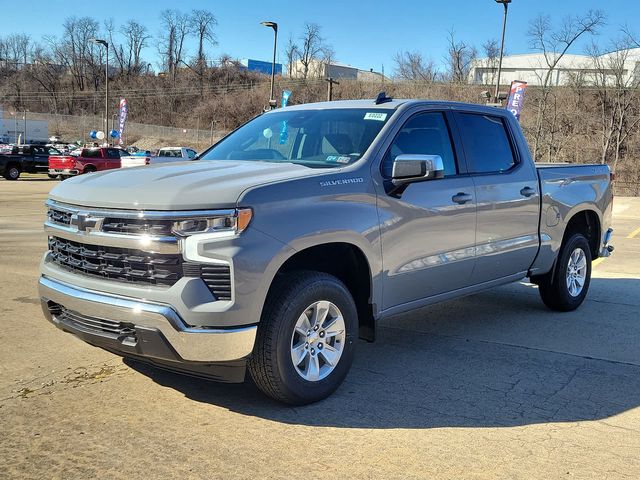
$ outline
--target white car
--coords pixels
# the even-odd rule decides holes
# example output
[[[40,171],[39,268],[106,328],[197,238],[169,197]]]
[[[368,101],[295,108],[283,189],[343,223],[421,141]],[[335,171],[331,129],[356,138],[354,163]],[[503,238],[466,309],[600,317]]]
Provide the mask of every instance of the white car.
[[[134,167],[152,164],[191,160],[195,159],[197,155],[196,151],[187,147],[166,147],[160,149],[157,155],[129,155],[121,157],[121,164],[122,168]]]

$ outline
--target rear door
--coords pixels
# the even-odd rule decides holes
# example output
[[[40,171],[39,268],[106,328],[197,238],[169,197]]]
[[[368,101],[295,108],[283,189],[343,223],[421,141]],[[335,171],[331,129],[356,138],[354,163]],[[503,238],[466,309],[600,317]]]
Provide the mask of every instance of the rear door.
[[[34,172],[41,173],[46,173],[48,170],[48,159],[50,150],[52,151],[52,155],[61,153],[56,150],[52,148],[44,146],[32,146],[33,160],[33,166]]]
[[[114,148],[105,149],[106,156],[105,160],[104,169],[112,169],[121,167],[121,150]]]
[[[538,249],[539,191],[535,168],[530,158],[519,155],[516,132],[511,131],[508,120],[500,115],[488,115],[483,113],[458,111],[454,115],[469,170],[474,183],[477,204],[476,263],[472,278],[474,284],[490,281],[525,272],[529,269]]]
[[[475,259],[474,253],[475,241],[476,206],[473,181],[466,173],[466,168],[452,140],[448,116],[445,112],[436,110],[421,110],[406,119],[388,147],[381,163],[380,171],[384,184],[390,178],[393,160],[401,154],[441,155],[445,166],[445,178],[409,184],[400,197],[388,194],[386,189],[379,189],[378,208],[382,242],[383,270],[383,310],[408,304],[418,305],[421,300],[470,285]]]

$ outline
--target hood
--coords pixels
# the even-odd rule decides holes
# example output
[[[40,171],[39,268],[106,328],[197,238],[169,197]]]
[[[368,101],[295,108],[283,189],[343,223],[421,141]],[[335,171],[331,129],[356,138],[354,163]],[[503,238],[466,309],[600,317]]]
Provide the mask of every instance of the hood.
[[[322,170],[314,170],[297,164],[250,161],[206,161],[170,162],[169,163],[135,168],[120,169],[82,175],[63,181],[51,191],[50,196],[53,200],[76,205],[95,207],[126,209],[171,210],[227,208],[234,207],[241,193],[251,187],[279,181],[326,173]]]

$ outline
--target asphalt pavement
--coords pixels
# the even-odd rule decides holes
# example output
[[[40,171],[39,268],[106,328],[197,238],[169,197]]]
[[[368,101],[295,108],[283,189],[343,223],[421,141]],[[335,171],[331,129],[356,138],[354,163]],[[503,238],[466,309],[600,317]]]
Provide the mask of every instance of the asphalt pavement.
[[[327,400],[306,407],[290,408],[267,399],[249,382],[239,385],[218,384],[173,374],[119,358],[60,331],[43,319],[37,294],[38,263],[47,245],[42,226],[46,194],[56,182],[32,176],[13,182],[0,180],[0,309],[0,478],[112,478],[131,479],[182,478],[315,478],[592,479],[640,479],[640,197],[614,199],[614,257],[596,262],[589,294],[583,306],[573,313],[556,313],[545,308],[532,284],[518,283],[382,321],[376,343],[359,342],[355,363],[343,386]]]

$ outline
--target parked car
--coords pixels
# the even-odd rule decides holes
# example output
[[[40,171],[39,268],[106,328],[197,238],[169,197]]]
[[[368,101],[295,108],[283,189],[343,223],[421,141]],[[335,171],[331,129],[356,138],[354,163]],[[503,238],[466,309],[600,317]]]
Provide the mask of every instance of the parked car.
[[[393,100],[380,95],[377,100],[326,102],[270,111],[248,122],[200,155],[198,162],[108,173],[65,181],[50,192],[45,230],[50,245],[42,263],[39,290],[45,316],[60,328],[109,351],[180,371],[227,381],[244,381],[246,367],[259,388],[274,399],[293,404],[311,403],[329,395],[342,383],[354,359],[357,336],[374,341],[377,320],[529,277],[550,309],[564,311],[578,309],[588,292],[593,258],[610,255],[612,192],[610,171],[606,165],[535,165],[516,117],[504,109],[451,102]]]
[[[192,160],[196,158],[197,152],[191,148],[185,147],[167,147],[165,148],[161,148],[156,155],[151,155],[149,151],[145,151],[141,155],[140,150],[132,155],[122,156],[122,167],[124,168],[170,162]]]
[[[164,161],[179,161],[177,160],[163,160],[166,159],[176,159],[189,160],[193,159],[197,156],[197,152],[191,148],[185,147],[164,147],[159,150],[157,156],[157,163]]]
[[[124,151],[118,148],[106,147],[83,148],[78,156],[73,154],[53,156],[49,157],[48,170],[50,176],[60,176],[64,179],[72,176],[104,170],[120,168],[121,164],[121,156]]]
[[[0,171],[6,180],[16,180],[20,177],[21,173],[39,173],[48,174],[48,163],[50,156],[54,159],[56,155],[60,155],[59,151],[52,147],[41,145],[13,145],[10,151],[5,149],[5,153],[0,153]]]

